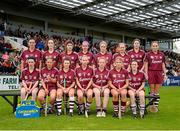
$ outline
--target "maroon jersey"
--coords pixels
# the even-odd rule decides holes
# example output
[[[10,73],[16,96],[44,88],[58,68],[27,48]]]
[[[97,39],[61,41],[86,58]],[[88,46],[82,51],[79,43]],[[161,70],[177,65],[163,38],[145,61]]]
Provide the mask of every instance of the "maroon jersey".
[[[115,53],[113,56],[113,58],[114,62],[116,58],[119,57],[123,60],[125,70],[126,69],[127,69],[130,64],[131,60],[130,56],[129,55],[125,53],[125,55],[124,56],[118,53]]]
[[[138,72],[135,74],[134,75],[131,71],[129,74],[130,81],[129,79],[129,85],[134,89],[138,90],[140,86],[141,86],[144,81],[145,83],[145,77],[144,73],[140,72]]]
[[[33,84],[37,81],[39,81],[39,74],[40,76],[39,71],[38,69],[34,69],[33,72],[30,73],[29,70],[29,68],[25,68],[22,72],[20,79],[25,81],[27,83],[25,84],[30,84],[31,81]]]
[[[59,71],[58,80],[60,84],[60,85],[64,86],[64,81],[67,89],[74,81],[75,83],[75,72],[74,71],[70,69],[68,72],[64,72],[64,70],[61,70]]]
[[[37,49],[36,49],[33,51],[31,52],[28,48],[28,50],[23,51],[21,55],[21,60],[25,61],[24,62],[24,67],[25,67],[29,66],[27,64],[27,58],[30,57],[34,57],[35,59],[35,67],[38,68],[39,68],[39,61],[42,60],[42,56],[41,52]]]
[[[162,68],[162,64],[165,63],[165,57],[163,53],[159,51],[158,52],[157,54],[156,54],[151,51],[147,53],[145,61],[148,62],[148,70],[155,71],[162,71],[163,69]]]
[[[89,61],[89,65],[92,65],[93,63],[93,56],[92,52],[87,52],[87,54],[84,54],[82,51],[78,53],[78,58],[80,62],[81,60],[83,55],[86,55],[88,57]]]
[[[93,82],[97,85],[102,87],[103,86],[107,85],[108,83],[108,77],[109,71],[106,69],[105,69],[102,71],[101,72],[98,68],[96,69],[95,69],[94,73]]]
[[[106,66],[104,66],[108,69],[110,69],[110,67],[112,63],[112,54],[110,53],[103,54],[99,53],[95,55],[94,58],[94,62],[97,69],[98,65],[98,61],[100,57],[104,57],[107,61]]]
[[[68,54],[64,52],[60,54],[60,63],[64,63],[63,62],[65,58],[69,58],[71,61],[71,63],[70,68],[74,70],[76,68],[76,64],[78,61],[78,57],[77,53],[73,52],[70,54]]]
[[[51,54],[49,51],[45,51],[42,56],[44,64],[45,63],[46,59],[50,57],[51,58],[52,58],[54,63],[53,66],[53,67],[57,67],[60,55],[57,51],[53,51]]]
[[[56,83],[51,83],[53,82],[48,81],[48,76],[50,76],[52,78],[57,78],[58,74],[58,70],[54,67],[50,70],[49,71],[47,67],[45,67],[41,70],[41,74],[42,80],[46,83],[44,84],[48,85],[48,88],[49,90],[53,88],[54,89],[56,89]]]
[[[76,72],[76,76],[78,79],[82,87],[82,88],[86,89],[89,82],[90,82],[91,78],[93,78],[93,69],[89,67],[88,67],[84,70],[80,67],[78,67],[75,72]]]
[[[109,73],[109,81],[112,81],[112,83],[116,88],[120,87],[120,88],[124,86],[126,84],[126,80],[129,79],[128,72],[127,70],[123,69],[122,69],[119,71],[115,70],[117,69],[112,69]]]
[[[138,65],[138,69],[141,69],[143,67],[143,63],[145,58],[145,52],[142,50],[137,51],[139,52],[135,52],[133,48],[132,50],[128,51],[128,55],[130,56],[131,60],[133,60],[137,61]]]

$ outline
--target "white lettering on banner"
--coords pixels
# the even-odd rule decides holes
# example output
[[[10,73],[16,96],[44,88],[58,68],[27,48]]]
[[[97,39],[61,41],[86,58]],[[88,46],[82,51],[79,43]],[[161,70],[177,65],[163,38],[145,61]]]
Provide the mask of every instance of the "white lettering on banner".
[[[179,83],[179,80],[171,79],[170,78],[170,83]]]
[[[11,90],[20,90],[19,80],[19,76],[13,76],[7,75],[9,76],[1,75],[0,76],[0,91]]]
[[[166,86],[173,86],[171,85],[176,86],[180,86],[180,77],[172,77],[174,78],[171,77],[169,78],[168,78],[164,84]]]

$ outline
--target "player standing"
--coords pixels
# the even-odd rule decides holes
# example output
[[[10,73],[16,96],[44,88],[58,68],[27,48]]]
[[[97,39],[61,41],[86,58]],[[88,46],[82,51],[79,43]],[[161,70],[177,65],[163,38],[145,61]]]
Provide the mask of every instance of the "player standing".
[[[92,68],[93,62],[93,56],[92,52],[88,51],[89,47],[89,45],[88,41],[83,41],[82,46],[82,51],[79,52],[78,55],[79,62],[82,63],[80,62],[81,60],[83,55],[86,55],[88,58],[89,60],[89,64]]]
[[[152,41],[151,44],[151,51],[147,53],[145,63],[145,72],[148,77],[148,82],[150,87],[150,91],[151,95],[153,95],[159,97],[159,90],[163,82],[167,77],[166,75],[165,58],[164,54],[160,51],[159,50],[159,45],[157,41]],[[158,108],[160,98],[158,98],[154,103],[158,110]]]
[[[112,60],[112,54],[107,52],[107,43],[105,41],[101,41],[99,45],[100,47],[100,52],[95,55],[94,58],[94,62],[96,69],[98,66],[98,61],[100,57],[104,57],[105,58],[107,62],[106,65],[106,69],[110,69],[111,68]]]
[[[49,39],[48,42],[47,47],[48,45],[48,50],[44,52],[42,56],[43,60],[43,63],[45,63],[47,58],[50,58],[50,56],[53,60],[53,67],[56,67],[57,68],[60,55],[56,50],[55,52],[55,45],[53,39]]]
[[[138,39],[134,39],[133,42],[133,49],[132,49],[128,51],[128,55],[130,56],[132,61],[134,61],[134,60],[138,62],[138,68],[140,72],[143,72],[144,71],[144,67],[145,53],[144,51],[140,49],[140,40]]]
[[[39,69],[41,69],[41,65],[42,63],[41,64],[42,56],[41,52],[37,49],[35,47],[36,44],[34,39],[32,37],[30,40],[29,38],[28,45],[28,50],[24,50],[21,55],[21,70],[22,70],[27,67],[27,58],[30,57],[34,57],[35,59],[35,67]]]
[[[73,52],[73,48],[74,44],[71,40],[67,40],[65,43],[65,52],[62,52],[60,55],[60,61],[61,65],[60,63],[60,70],[62,68],[62,64],[65,58],[69,58],[71,60],[71,64],[70,68],[74,70],[78,64],[78,57],[77,53]]]
[[[130,64],[131,60],[130,56],[126,53],[126,48],[125,43],[119,43],[117,49],[118,47],[118,53],[115,53],[113,56],[113,60],[114,60],[118,57],[122,59],[123,60],[123,64],[124,66],[122,67],[128,71],[130,71]]]

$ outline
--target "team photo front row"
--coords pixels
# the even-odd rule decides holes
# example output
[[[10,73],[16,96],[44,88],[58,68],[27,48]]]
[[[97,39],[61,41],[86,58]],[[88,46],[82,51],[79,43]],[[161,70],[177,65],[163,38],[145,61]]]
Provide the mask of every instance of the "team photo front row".
[[[71,66],[72,62],[68,57],[64,58],[62,63],[62,67],[59,71],[54,65],[54,61],[52,57],[46,58],[45,65],[47,65],[40,70],[36,68],[36,58],[31,56],[27,58],[27,68],[23,69],[20,77],[21,81],[21,100],[27,100],[29,94],[32,94],[31,100],[40,102],[41,108],[41,112],[46,112],[50,114],[54,113],[58,116],[68,113],[69,116],[73,116],[74,107],[75,103],[78,107],[78,114],[80,115],[85,114],[86,118],[90,113],[90,107],[94,97],[96,104],[97,117],[106,117],[107,109],[109,98],[112,94],[112,99],[114,110],[113,117],[119,117],[124,116],[125,112],[126,112],[127,96],[130,98],[130,106],[132,113],[133,118],[137,118],[139,113],[140,118],[144,118],[145,110],[145,85],[146,79],[150,80],[149,75],[144,75],[147,73],[140,71],[138,67],[138,63],[136,60],[132,60],[129,67],[131,68],[127,71],[124,67],[124,63],[122,57],[116,57],[113,62],[111,70],[106,69],[107,58],[103,57],[99,57],[97,61],[97,68],[93,68],[89,66],[89,58],[87,55],[83,55],[80,62],[79,66],[73,70],[72,70]],[[158,77],[156,72],[155,77],[150,79],[159,79],[159,83],[156,84],[160,85],[163,81],[162,76]],[[159,100],[160,99],[156,99],[153,104],[158,108]],[[49,103],[47,108],[47,101],[49,95]],[[136,102],[137,97],[139,101]],[[77,96],[77,99],[74,97]]]

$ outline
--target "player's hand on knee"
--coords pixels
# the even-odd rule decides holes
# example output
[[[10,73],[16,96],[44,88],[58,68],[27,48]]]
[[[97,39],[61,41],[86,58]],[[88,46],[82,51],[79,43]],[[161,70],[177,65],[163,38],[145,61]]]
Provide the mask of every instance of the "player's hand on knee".
[[[30,89],[28,87],[27,90],[26,90],[28,94],[30,93]]]
[[[135,93],[137,95],[139,95],[139,90],[136,90]]]
[[[120,87],[117,91],[118,91],[118,94],[120,94],[122,90]]]

